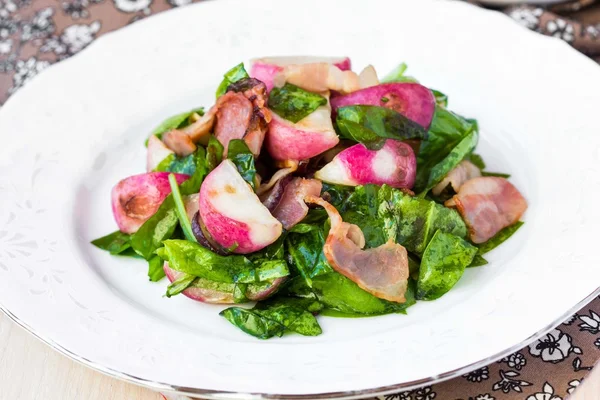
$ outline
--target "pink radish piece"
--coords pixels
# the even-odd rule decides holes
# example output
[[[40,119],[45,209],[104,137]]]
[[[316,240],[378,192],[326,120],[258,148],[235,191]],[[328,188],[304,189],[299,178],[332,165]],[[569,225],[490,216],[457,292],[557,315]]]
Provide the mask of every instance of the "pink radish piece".
[[[403,142],[388,139],[380,150],[369,150],[362,144],[357,144],[342,151],[334,157],[332,161],[315,173],[315,178],[330,183],[352,186],[367,184],[371,183],[380,185],[386,184],[396,188],[413,188],[416,176],[416,157],[411,147]]]
[[[318,108],[312,113],[303,119],[294,124],[290,121],[284,119],[273,113],[269,126],[266,139],[266,146],[271,156],[276,160],[282,161],[289,160],[303,160],[311,158],[330,149],[338,144],[339,139],[333,127],[331,119],[331,108],[328,104]]]
[[[387,83],[359,90],[343,96],[335,97],[331,99],[331,104],[334,111],[341,107],[355,105],[371,105],[384,107],[392,109],[403,115],[427,129],[431,123],[435,110],[435,98],[429,89],[417,83]]]
[[[273,79],[278,73],[282,72],[285,67],[291,65],[297,65],[315,63],[328,63],[337,67],[343,71],[351,70],[351,60],[347,57],[322,57],[300,56],[291,56],[289,57],[270,57],[252,60],[252,65],[250,71],[250,76],[264,82],[269,92],[273,87]]]
[[[147,154],[147,163],[146,167],[148,172],[153,171],[165,158],[174,153],[171,149],[169,149],[157,136],[153,135],[148,139]]]
[[[226,249],[235,247],[233,252],[243,254],[254,252],[263,248],[274,242],[282,234],[282,225],[270,213],[244,179],[240,176],[235,165],[229,160],[225,160],[206,177],[201,187],[199,201],[199,210],[200,216],[208,232],[219,245]]]
[[[181,293],[190,299],[206,303],[219,304],[235,304],[233,293],[235,284],[231,284],[217,283],[200,278]],[[250,301],[259,301],[267,298],[276,292],[279,287],[286,279],[286,276],[263,284],[249,284],[245,294]],[[163,269],[170,282],[177,280],[183,273],[170,268],[168,263],[164,262]],[[218,290],[218,288],[227,288],[230,290]]]
[[[122,180],[112,189],[111,197],[113,214],[119,228],[122,232],[131,234],[137,231],[139,227],[155,213],[164,200],[171,192],[171,190],[168,179],[169,172],[149,172],[151,173],[142,174],[129,177]],[[175,174],[178,184],[180,184],[190,177],[184,174]]]

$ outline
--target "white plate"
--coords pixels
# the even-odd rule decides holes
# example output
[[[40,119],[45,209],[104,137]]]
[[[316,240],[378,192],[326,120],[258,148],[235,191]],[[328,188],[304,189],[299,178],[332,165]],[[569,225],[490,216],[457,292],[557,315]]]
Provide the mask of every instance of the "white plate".
[[[103,372],[159,389],[223,398],[218,392],[310,395],[332,393],[338,397],[388,392],[450,377],[500,357],[554,324],[597,290],[600,274],[596,234],[600,221],[597,200],[600,190],[600,141],[596,117],[600,99],[592,88],[600,88],[600,68],[559,41],[530,33],[505,16],[457,2],[408,1],[306,0],[300,2],[220,0],[167,12],[101,38],[82,53],[45,71],[8,101],[0,111],[0,159],[8,164],[0,168],[0,304],[12,317],[58,350]],[[249,337],[218,316],[219,307],[195,303],[181,296],[170,299],[162,297],[167,283],[148,283],[145,263],[112,257],[88,244],[91,239],[115,230],[110,208],[110,188],[121,178],[144,170],[144,139],[153,126],[170,114],[200,105],[210,105],[223,72],[238,62],[255,56],[296,54],[351,55],[356,69],[372,62],[383,74],[403,60],[423,83],[448,93],[452,109],[478,119],[483,133],[479,149],[492,170],[508,171],[530,202],[525,225],[510,241],[489,255],[490,266],[468,270],[455,289],[438,301],[418,303],[407,314],[365,319],[319,318],[325,334],[315,338],[293,335],[264,342]]]

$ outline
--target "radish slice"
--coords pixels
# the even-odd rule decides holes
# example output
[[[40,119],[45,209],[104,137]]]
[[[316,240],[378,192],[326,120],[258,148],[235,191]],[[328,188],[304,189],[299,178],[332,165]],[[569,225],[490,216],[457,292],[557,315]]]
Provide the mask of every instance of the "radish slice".
[[[171,149],[169,149],[157,136],[153,135],[148,139],[147,154],[147,163],[146,167],[148,172],[153,171],[165,158],[174,153]]]
[[[150,173],[142,174],[129,177],[122,180],[112,189],[111,197],[113,214],[116,222],[119,228],[122,232],[131,234],[137,231],[157,210],[164,200],[171,192],[171,190],[168,179],[169,172],[152,172]],[[179,185],[190,177],[187,175],[179,174],[175,174],[176,180]]]
[[[323,57],[301,56],[291,56],[289,57],[270,57],[252,60],[252,64],[250,72],[250,76],[264,82],[269,92],[273,87],[273,78],[279,73],[288,65],[293,65],[315,63],[326,63],[331,64],[343,71],[351,70],[351,60],[347,57]]]
[[[257,251],[274,242],[282,234],[282,225],[270,213],[247,183],[240,175],[236,167],[231,160],[225,160],[206,177],[201,187],[199,201],[199,210],[200,216],[212,238],[223,248],[227,249],[232,248],[234,253],[245,254]]]
[[[379,85],[356,91],[347,95],[335,97],[331,99],[331,104],[334,111],[341,107],[355,105],[371,105],[389,108],[398,112],[427,129],[431,123],[435,110],[435,97],[429,89],[417,83],[390,83]]]
[[[386,184],[396,188],[413,188],[416,176],[416,157],[411,147],[403,142],[389,139],[380,150],[369,150],[362,144],[357,144],[342,151],[334,157],[332,161],[315,173],[315,178],[330,183],[351,186],[370,184]]]
[[[363,69],[359,75],[359,85],[361,89],[362,89],[374,86],[379,85],[380,82],[375,69],[371,64]]]
[[[269,123],[269,128],[266,139],[267,150],[274,159],[279,161],[292,160],[305,160],[311,158],[332,148],[338,144],[339,139],[333,127],[331,119],[331,109],[329,103],[318,108],[311,114],[296,123],[286,120],[273,113],[271,121]]]

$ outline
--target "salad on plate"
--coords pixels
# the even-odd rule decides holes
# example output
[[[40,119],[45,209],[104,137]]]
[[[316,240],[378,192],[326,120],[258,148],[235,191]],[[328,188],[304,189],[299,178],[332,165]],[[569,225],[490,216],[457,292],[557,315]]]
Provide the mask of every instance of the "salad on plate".
[[[200,302],[232,305],[219,313],[239,329],[262,340],[292,332],[312,337],[322,333],[317,316],[358,317],[397,313],[402,314],[417,301],[436,300],[453,288],[467,269],[486,265],[485,254],[505,241],[524,223],[520,221],[528,203],[506,174],[487,171],[483,159],[475,152],[480,134],[477,122],[449,111],[447,95],[424,86],[406,74],[404,63],[380,80],[372,65],[353,73],[350,58],[274,57],[252,60],[249,74],[242,63],[227,71],[217,89],[215,104],[206,109],[201,107],[167,118],[148,137],[146,172],[123,179],[112,188],[112,211],[119,230],[91,243],[111,254],[147,260],[149,280],[156,282],[166,277],[170,281],[165,296],[183,295]]]

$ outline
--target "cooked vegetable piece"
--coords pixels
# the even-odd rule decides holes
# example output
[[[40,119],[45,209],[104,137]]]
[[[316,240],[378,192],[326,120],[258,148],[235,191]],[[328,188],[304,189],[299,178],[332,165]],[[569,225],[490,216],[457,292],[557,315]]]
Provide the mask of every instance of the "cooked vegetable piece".
[[[435,98],[429,89],[417,83],[387,83],[356,91],[344,96],[335,97],[331,101],[333,110],[336,111],[343,107],[361,105],[366,105],[384,107],[393,110],[426,129],[430,127],[435,109]]]
[[[286,83],[293,84],[310,92],[325,92],[330,90],[342,93],[348,93],[353,92],[361,88],[359,76],[354,71],[343,71],[339,68],[331,64],[324,62],[319,63],[299,64],[288,65],[274,77],[273,82],[275,87],[281,87]]]
[[[148,276],[151,282],[156,282],[162,279],[165,275],[163,268],[163,262],[161,258],[157,256],[154,256],[148,260]]]
[[[331,227],[329,231],[323,251],[330,265],[338,272],[349,278],[359,285],[362,289],[382,299],[402,303],[406,301],[404,294],[407,288],[408,274],[408,262],[406,249],[392,240],[374,249],[362,250],[365,245],[365,239],[364,235],[358,226],[344,222],[339,213],[333,206],[319,197],[307,196],[304,201],[322,206],[329,215]]]
[[[174,157],[174,152],[165,145],[163,141],[159,139],[156,135],[151,135],[148,140],[147,145],[146,171],[149,172],[158,170],[157,167],[167,159],[172,160]]]
[[[477,254],[473,259],[473,260],[470,265],[467,266],[467,268],[479,267],[480,266],[487,265],[488,263],[488,261],[484,259],[481,255]]]
[[[305,281],[308,286],[312,288],[312,279],[320,275],[330,273],[333,271],[326,258],[323,252],[323,248],[325,244],[325,236],[322,226],[306,224],[312,228],[300,233],[292,233],[287,236],[286,241],[286,250],[291,258],[293,264]]]
[[[396,67],[382,79],[382,83],[404,82],[413,83],[418,83],[416,79],[410,76],[406,76],[405,73],[408,67],[406,63],[403,62]]]
[[[456,236],[441,232],[438,229],[429,243],[422,257],[419,273],[419,277],[417,285],[417,298],[425,300],[433,300],[438,298],[445,294],[456,284],[463,274],[466,267],[472,263],[474,257],[477,253],[477,248],[464,240]]]
[[[115,255],[123,254],[124,253],[131,248],[130,239],[131,241],[131,235],[124,233],[120,231],[115,231],[115,232],[94,240],[91,243],[95,246],[101,249],[109,252],[110,254]]]
[[[273,216],[282,223],[284,229],[288,230],[304,219],[308,213],[309,210],[303,199],[308,195],[320,196],[322,186],[321,182],[315,179],[295,178],[285,187],[282,197],[277,206],[272,211]]]
[[[417,123],[412,121],[403,115],[392,109],[376,106],[362,105],[340,107],[337,111],[336,123],[342,137],[362,143],[368,147],[373,149],[380,148],[384,143],[386,138],[399,140],[414,139],[424,139],[427,134],[426,130]]]
[[[200,190],[200,216],[212,238],[224,249],[235,247],[234,252],[240,254],[252,253],[263,248],[276,241],[282,233],[282,224],[275,219],[261,202],[248,183],[243,179],[235,165],[231,160],[222,160],[224,161],[207,176]]]
[[[219,165],[223,158],[224,148],[222,144],[213,136],[211,136],[208,143],[206,151],[206,164],[208,172],[212,171],[214,169]]]
[[[416,174],[416,158],[412,149],[409,145],[395,140],[387,139],[379,150],[369,150],[362,143],[352,146],[342,151],[334,157],[332,161],[314,174],[316,178],[329,183],[352,186],[368,184],[386,184],[398,188],[409,188],[413,186]]]
[[[446,206],[457,208],[469,228],[470,238],[473,243],[483,243],[490,239],[503,229],[517,223],[527,208],[527,202],[520,192],[509,182],[505,178],[491,177],[479,177],[468,181],[462,186],[458,194],[446,202]]]
[[[480,244],[478,254],[482,255],[494,249],[510,238],[525,222],[518,221],[517,222],[501,230],[495,235],[490,239],[485,242]]]
[[[252,309],[246,309],[238,307],[231,307],[222,311],[221,314],[230,322],[245,332],[260,339],[267,339],[276,336],[280,337],[286,332],[293,332],[308,336],[316,336],[323,333],[313,313],[320,311],[322,307],[317,301],[304,299],[286,298],[282,298],[274,301],[259,303]]]
[[[351,60],[347,57],[321,57],[297,56],[295,57],[271,57],[252,60],[252,63],[250,75],[255,78],[259,79],[265,83],[269,91],[273,88],[273,81],[276,75],[283,71],[284,67],[290,65],[317,63],[323,62],[334,65],[343,71],[351,70]]]
[[[244,67],[244,63],[240,63],[229,70],[225,73],[222,81],[219,85],[216,92],[216,97],[218,98],[226,93],[228,87],[233,83],[245,78],[250,77]]]
[[[298,122],[315,111],[319,107],[327,104],[327,99],[319,94],[308,92],[294,85],[288,83],[281,88],[274,88],[270,93],[268,102],[269,108],[281,117],[294,123]]]
[[[159,140],[163,136],[161,135],[171,130],[184,127],[190,124],[190,120],[195,114],[201,116],[204,114],[204,107],[199,107],[186,112],[174,115],[168,118],[163,121],[152,131],[151,136],[156,136]],[[144,145],[148,146],[149,137]]]
[[[111,197],[113,215],[117,224],[122,232],[130,234],[135,232],[154,214],[171,191],[168,180],[168,173],[162,172],[152,172],[133,176],[121,180],[118,184],[113,187]],[[188,179],[189,175],[177,174],[176,177],[177,182],[180,183]]]
[[[462,185],[469,180],[481,176],[481,171],[476,165],[467,160],[463,160],[455,167],[436,185],[432,189],[433,195],[438,196],[449,186],[457,193]]]
[[[254,160],[254,156],[244,141],[239,139],[233,139],[229,143],[227,158],[231,160],[235,165],[239,173],[242,177],[253,189],[257,189],[257,184],[256,169]]]
[[[438,106],[446,108],[448,105],[448,96],[445,94],[437,90],[431,89],[433,90],[431,90],[436,100],[436,103]]]

